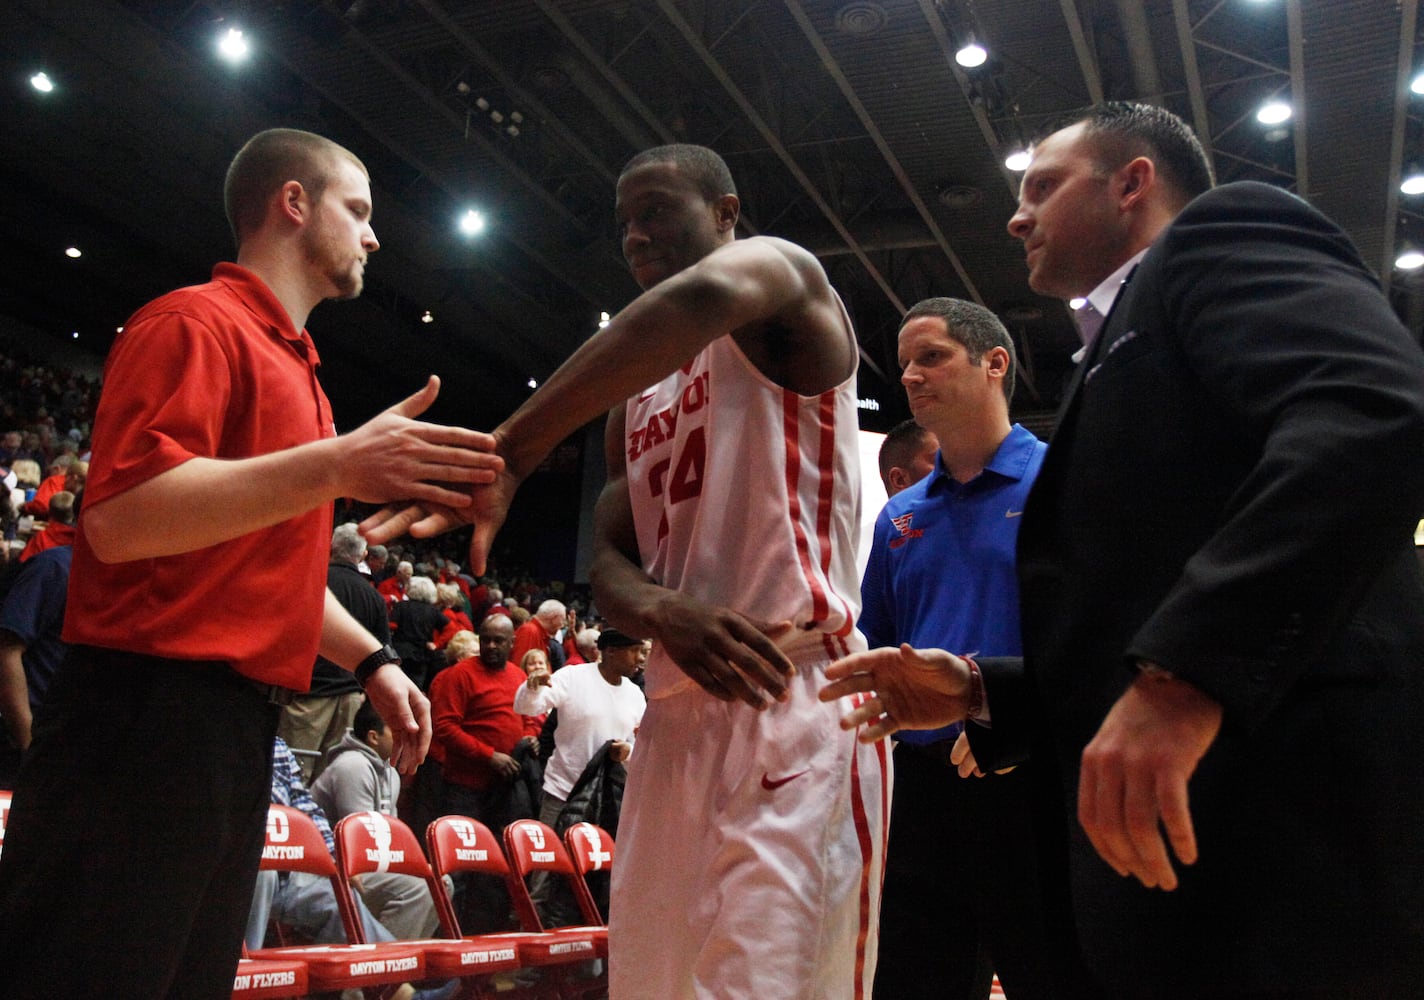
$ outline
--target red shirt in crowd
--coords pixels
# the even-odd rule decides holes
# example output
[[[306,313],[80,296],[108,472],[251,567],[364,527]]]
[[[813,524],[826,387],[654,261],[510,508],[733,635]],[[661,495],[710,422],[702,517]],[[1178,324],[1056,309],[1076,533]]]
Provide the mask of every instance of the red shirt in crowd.
[[[48,477],[41,481],[33,498],[22,505],[21,513],[45,518],[49,512],[49,501],[57,493],[66,490],[67,473],[60,473]]]
[[[520,663],[527,652],[536,649],[547,653],[550,634],[544,627],[537,618],[531,618],[515,630],[512,658],[515,663]]]
[[[456,585],[466,600],[472,600],[471,589],[468,583],[457,573],[451,573],[441,568],[437,578],[437,583],[452,583]]]
[[[406,600],[407,583],[400,580],[397,575],[392,575],[375,586],[377,590],[385,600],[388,612],[394,604]]]
[[[72,545],[76,535],[76,527],[71,525],[56,522],[49,523],[43,531],[31,536],[18,561],[23,563],[47,549],[64,545]]]
[[[448,621],[435,636],[433,640],[437,649],[444,649],[456,633],[463,630],[473,631],[474,629],[468,615],[452,608],[447,608],[442,611]]]
[[[538,738],[540,727],[538,720],[515,713],[513,706],[514,695],[527,676],[511,661],[500,671],[490,670],[474,655],[460,661],[437,674],[431,684],[430,692],[433,738],[430,752],[443,766],[443,775],[446,781],[478,790],[490,788],[495,779],[489,762],[495,751],[512,755],[520,739],[527,735]]]

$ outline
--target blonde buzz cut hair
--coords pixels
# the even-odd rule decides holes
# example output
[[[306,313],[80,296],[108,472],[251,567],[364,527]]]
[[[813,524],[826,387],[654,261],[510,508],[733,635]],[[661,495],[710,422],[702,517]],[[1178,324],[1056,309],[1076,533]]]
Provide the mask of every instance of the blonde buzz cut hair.
[[[286,183],[293,180],[300,182],[313,202],[319,200],[337,162],[343,159],[353,164],[369,177],[366,167],[357,156],[339,144],[314,133],[289,128],[274,128],[255,134],[237,153],[227,171],[224,187],[224,208],[237,246],[260,227],[265,219],[269,199]]]

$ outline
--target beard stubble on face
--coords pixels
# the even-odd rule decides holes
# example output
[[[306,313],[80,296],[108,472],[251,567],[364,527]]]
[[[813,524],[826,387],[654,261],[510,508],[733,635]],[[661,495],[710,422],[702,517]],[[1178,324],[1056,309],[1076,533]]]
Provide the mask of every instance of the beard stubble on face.
[[[303,232],[302,246],[306,262],[329,282],[336,293],[326,297],[340,300],[353,299],[360,295],[363,287],[363,273],[359,265],[359,258],[344,250],[325,222],[324,208],[318,207],[312,226]]]

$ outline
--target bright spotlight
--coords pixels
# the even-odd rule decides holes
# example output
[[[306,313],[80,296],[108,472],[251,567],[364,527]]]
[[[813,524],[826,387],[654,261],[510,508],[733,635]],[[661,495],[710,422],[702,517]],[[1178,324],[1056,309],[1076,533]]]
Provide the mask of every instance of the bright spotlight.
[[[1021,150],[1011,153],[1005,160],[1005,165],[1010,171],[1019,172],[1026,170],[1031,160],[1031,154],[1025,150]]]
[[[1070,308],[1075,311],[1080,310],[1086,305],[1088,300],[1084,297],[1075,297],[1069,300],[1068,304]]]
[[[1272,101],[1260,108],[1256,116],[1259,123],[1266,125],[1278,125],[1290,119],[1293,111],[1288,103],[1277,101]]]
[[[42,93],[51,93],[54,89],[54,83],[44,71],[38,71],[30,77],[30,83],[34,89]]]
[[[1424,266],[1424,253],[1411,249],[1403,252],[1397,257],[1395,263],[1398,268],[1402,270],[1414,270]]]
[[[472,209],[466,212],[460,220],[459,227],[466,236],[473,236],[483,232],[486,226],[486,220],[482,213]]]
[[[987,60],[988,55],[986,50],[980,45],[974,42],[970,42],[957,51],[955,57],[957,63],[964,68],[975,68],[984,64]]]
[[[82,256],[82,252],[79,248],[71,246],[64,251],[66,256],[72,259],[77,259]]]
[[[1401,192],[1407,195],[1415,195],[1424,194],[1424,173],[1419,172],[1415,172],[1403,179],[1400,186]]]
[[[230,28],[218,43],[218,51],[223,58],[232,63],[239,63],[246,59],[250,52],[250,47],[241,30],[236,28]]]

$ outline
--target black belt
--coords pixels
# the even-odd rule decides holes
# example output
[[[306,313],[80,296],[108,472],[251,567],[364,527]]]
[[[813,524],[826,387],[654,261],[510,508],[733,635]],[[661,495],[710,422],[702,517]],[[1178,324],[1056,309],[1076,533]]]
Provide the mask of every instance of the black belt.
[[[71,650],[95,662],[105,663],[121,667],[130,664],[147,666],[162,665],[179,669],[217,669],[226,673],[230,678],[235,679],[257,690],[269,703],[280,706],[289,705],[298,693],[292,689],[278,685],[263,683],[238,673],[228,662],[219,661],[183,660],[84,644],[76,644]]]

